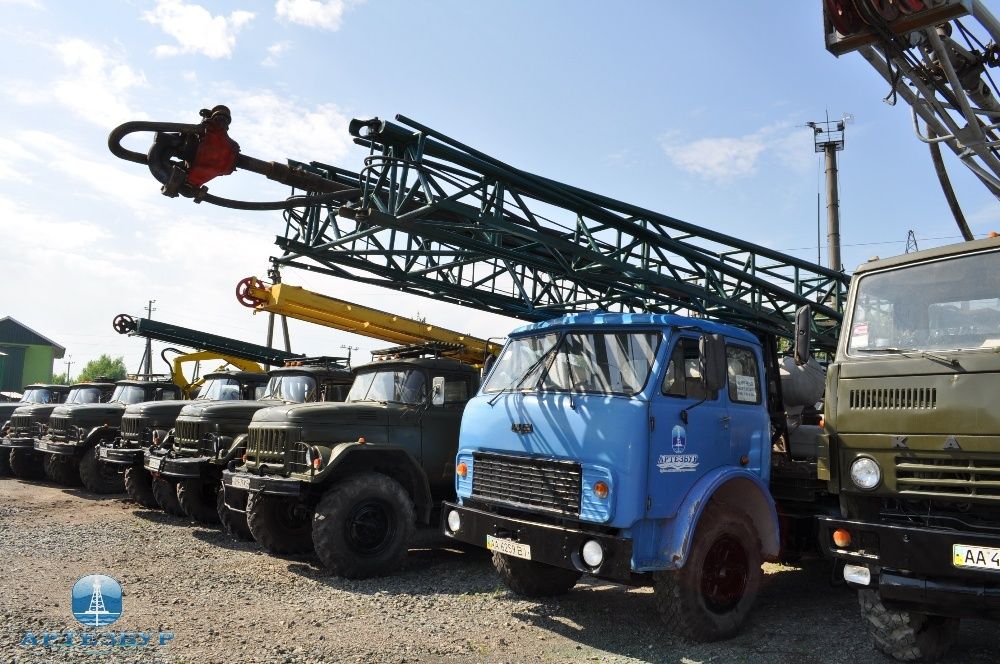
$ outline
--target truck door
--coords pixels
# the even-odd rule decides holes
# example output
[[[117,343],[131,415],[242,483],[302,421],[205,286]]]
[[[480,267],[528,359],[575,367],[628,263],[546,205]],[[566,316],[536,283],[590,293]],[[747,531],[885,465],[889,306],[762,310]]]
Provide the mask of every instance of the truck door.
[[[692,334],[675,337],[668,357],[667,368],[660,377],[658,389],[654,390],[650,403],[651,426],[647,480],[647,518],[666,518],[674,515],[680,503],[696,481],[711,469],[730,463],[732,454],[729,410],[724,388],[716,393],[706,393],[700,378],[698,337]],[[683,420],[682,411],[687,411],[687,423]]]
[[[750,346],[727,342],[726,349],[727,375],[727,387],[725,391],[729,402],[731,445],[730,464],[743,465],[760,473],[766,470],[760,450],[770,447],[770,424],[766,409],[763,405],[761,366],[758,356]],[[742,457],[746,458],[747,464],[741,463]]]
[[[432,379],[431,396],[431,404],[423,414],[422,429],[422,463],[433,492],[437,495],[451,495],[454,491],[454,462],[458,447],[459,432],[463,410],[473,391],[469,376],[450,374],[434,374]]]

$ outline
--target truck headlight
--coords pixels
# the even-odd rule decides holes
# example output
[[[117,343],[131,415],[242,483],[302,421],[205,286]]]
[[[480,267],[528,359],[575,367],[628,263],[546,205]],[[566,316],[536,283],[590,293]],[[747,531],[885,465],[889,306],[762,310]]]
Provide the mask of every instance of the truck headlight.
[[[881,471],[876,461],[870,457],[858,457],[852,464],[850,468],[850,475],[852,480],[857,487],[866,490],[874,489],[879,483],[881,479]]]

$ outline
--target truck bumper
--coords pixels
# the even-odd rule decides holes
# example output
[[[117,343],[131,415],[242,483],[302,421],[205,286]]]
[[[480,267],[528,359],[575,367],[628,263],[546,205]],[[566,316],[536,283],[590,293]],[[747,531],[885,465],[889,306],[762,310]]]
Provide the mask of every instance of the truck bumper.
[[[145,450],[142,448],[116,448],[103,445],[98,446],[98,456],[101,461],[108,464],[123,466],[141,466]]]
[[[34,438],[4,438],[0,440],[0,447],[11,449],[34,449]]]
[[[872,588],[885,601],[909,610],[938,615],[1000,619],[1000,565],[994,570],[960,566],[955,558],[970,547],[1000,550],[1000,536],[936,528],[856,521],[820,516],[818,520],[821,549],[828,555],[838,558],[847,564],[866,567],[871,572],[871,581],[867,586],[850,583],[855,588]],[[842,549],[833,543],[832,532],[841,528],[851,533],[851,545]]]
[[[294,479],[269,476],[261,476],[246,472],[225,470],[223,474],[223,484],[226,488],[228,498],[230,490],[237,492],[262,493],[270,495],[275,495],[291,497],[305,496],[307,489],[307,483]]]
[[[445,502],[441,512],[441,530],[444,535],[453,539],[481,547],[487,547],[487,536],[513,541],[530,547],[530,560],[566,569],[571,569],[603,578],[625,583],[633,581],[634,577],[631,567],[632,540],[497,515],[490,512]],[[582,546],[589,540],[598,541],[604,553],[604,561],[597,567],[591,568],[584,563],[581,556]],[[452,532],[447,523],[448,515],[452,511],[458,512],[461,524],[457,531]]]
[[[163,476],[178,479],[203,479],[209,477],[211,468],[208,457],[173,457],[147,454],[143,464],[146,469],[152,472],[156,472]]]
[[[48,439],[34,440],[34,449],[40,452],[65,456],[76,456],[84,451],[82,446],[71,442],[53,441]]]

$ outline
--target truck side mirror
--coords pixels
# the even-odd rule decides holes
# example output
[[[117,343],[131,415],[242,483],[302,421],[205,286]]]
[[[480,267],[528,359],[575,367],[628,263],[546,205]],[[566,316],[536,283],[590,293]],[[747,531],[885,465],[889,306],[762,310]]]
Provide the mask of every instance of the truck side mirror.
[[[444,404],[445,400],[445,378],[442,376],[437,376],[432,379],[432,404],[436,406],[440,406]]]
[[[803,305],[797,309],[795,317],[793,357],[797,365],[802,365],[808,362],[810,355],[811,333],[811,307],[808,305]]]
[[[725,385],[727,371],[725,357],[725,343],[723,337],[717,334],[702,334],[699,339],[699,368],[703,385],[708,392],[714,392]]]
[[[495,363],[497,358],[495,354],[490,353],[486,355],[481,373],[481,378],[484,378],[488,374]]]

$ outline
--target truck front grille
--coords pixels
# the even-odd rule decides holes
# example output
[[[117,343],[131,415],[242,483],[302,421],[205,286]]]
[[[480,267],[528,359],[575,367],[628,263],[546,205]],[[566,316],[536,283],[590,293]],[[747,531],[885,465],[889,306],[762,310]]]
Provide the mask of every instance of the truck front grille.
[[[923,410],[936,408],[937,388],[872,388],[870,389],[853,389],[849,391],[849,405],[850,409],[875,410],[902,409],[912,409]]]
[[[973,458],[963,455],[953,455],[945,457],[913,456],[896,456],[896,477],[897,491],[903,496],[960,501],[1000,504],[1000,458],[994,457],[989,459]]]
[[[33,437],[39,433],[39,429],[38,424],[31,415],[13,415],[11,418],[11,427],[10,436],[15,437]]]
[[[149,438],[149,436],[143,436],[144,431],[147,431],[151,425],[150,419],[139,416],[123,416],[120,428],[121,435],[123,440],[133,443],[138,443],[143,442],[142,438]]]
[[[259,464],[277,464],[284,465],[286,451],[292,443],[298,441],[298,430],[290,428],[250,427],[248,434],[246,457],[248,462]]]
[[[48,432],[54,440],[67,440],[70,423],[69,424],[70,418],[66,416],[56,416],[54,415],[49,418],[48,427]]]
[[[582,474],[580,464],[573,462],[487,453],[473,453],[473,477],[472,496],[487,501],[577,516],[580,510],[581,484]]]
[[[204,434],[204,427],[203,423],[183,420],[178,420],[175,422],[174,435],[174,444],[178,449],[191,454],[196,454],[199,452],[201,439]]]

